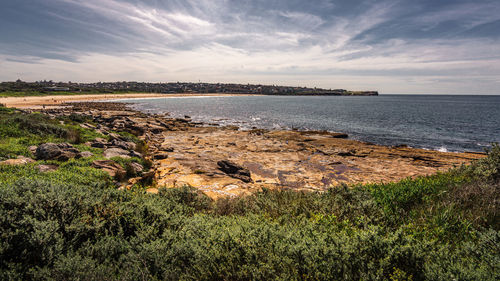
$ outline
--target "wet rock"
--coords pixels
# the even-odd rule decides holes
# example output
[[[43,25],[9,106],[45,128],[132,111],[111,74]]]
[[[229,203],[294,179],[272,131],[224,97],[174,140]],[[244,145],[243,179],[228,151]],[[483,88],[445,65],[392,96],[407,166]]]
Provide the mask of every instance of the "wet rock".
[[[56,171],[59,167],[56,165],[40,165],[36,166],[36,168],[37,169],[41,172],[45,173],[46,172]]]
[[[334,138],[336,138],[347,139],[349,137],[348,134],[342,133],[333,133],[330,135]]]
[[[110,149],[106,149],[103,154],[105,158],[121,157],[122,158],[130,158],[129,153],[130,155],[130,152],[126,150],[119,148],[108,148]]]
[[[36,154],[37,159],[42,160],[51,160],[66,161],[72,158],[76,158],[79,153],[79,150],[75,148],[71,145],[67,143],[61,143],[57,144],[53,143],[46,143],[39,146],[38,147],[35,154]]]
[[[88,158],[94,156],[94,154],[92,152],[88,151],[84,151],[79,154],[79,158]]]
[[[97,160],[92,162],[92,167],[103,170],[103,171],[107,172],[110,176],[119,180],[125,178],[126,174],[126,172],[124,168],[116,162],[112,160]]]
[[[219,167],[219,169],[228,175],[234,178],[242,180],[244,182],[248,183],[252,181],[250,171],[244,167],[240,166],[233,162],[226,160],[221,160],[223,161],[218,161],[217,164]]]

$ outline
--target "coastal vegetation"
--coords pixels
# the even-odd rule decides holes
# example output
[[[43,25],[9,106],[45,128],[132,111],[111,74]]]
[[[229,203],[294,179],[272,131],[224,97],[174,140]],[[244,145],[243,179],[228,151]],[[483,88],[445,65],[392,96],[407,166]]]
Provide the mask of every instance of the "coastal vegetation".
[[[81,151],[90,151],[94,156],[66,161],[40,160],[22,165],[0,165],[0,280],[274,280],[498,280],[500,276],[500,220],[499,216],[500,184],[500,147],[494,144],[486,157],[466,166],[457,167],[447,172],[425,177],[409,178],[398,182],[350,186],[333,186],[326,192],[307,192],[263,190],[251,196],[213,200],[188,186],[175,189],[160,189],[158,195],[145,193],[147,186],[136,185],[129,190],[117,190],[114,179],[107,173],[91,166],[92,161],[103,159],[102,150],[86,145],[89,140],[109,137],[79,124],[92,122],[79,115],[53,118],[40,113],[30,113],[0,107],[0,161],[20,157],[35,158],[29,146],[45,143],[70,143]],[[130,161],[148,165],[144,159],[133,158],[124,160],[113,159],[125,168]],[[41,164],[58,165],[57,171],[44,172],[37,168]],[[141,144],[133,135],[127,135],[129,140]]]
[[[378,91],[350,91],[342,89],[328,89],[300,87],[269,85],[235,84],[209,83],[191,83],[187,82],[165,83],[129,82],[108,82],[86,83],[58,82],[48,81],[26,82],[19,80],[13,82],[0,82],[0,97],[13,97],[34,96],[57,95],[105,94],[134,93],[161,93],[165,94],[184,93],[196,93],[201,94],[205,93],[234,94],[284,95],[330,96],[374,96],[378,95]]]

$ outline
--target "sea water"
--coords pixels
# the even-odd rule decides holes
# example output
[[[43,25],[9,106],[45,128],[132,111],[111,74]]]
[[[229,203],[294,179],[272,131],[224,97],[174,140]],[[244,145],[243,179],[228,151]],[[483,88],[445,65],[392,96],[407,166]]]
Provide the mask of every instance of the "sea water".
[[[178,97],[122,100],[132,103],[135,108],[144,112],[159,113],[169,112],[173,117],[182,117],[187,114],[195,121],[225,125],[237,125],[244,129],[253,127],[275,129],[324,130],[347,133],[353,139],[385,145],[399,145],[404,144],[414,147],[445,151],[482,151],[494,142],[500,142],[500,96],[471,96],[431,95],[386,95],[362,97],[342,96],[223,96],[217,97],[200,95],[195,97]]]

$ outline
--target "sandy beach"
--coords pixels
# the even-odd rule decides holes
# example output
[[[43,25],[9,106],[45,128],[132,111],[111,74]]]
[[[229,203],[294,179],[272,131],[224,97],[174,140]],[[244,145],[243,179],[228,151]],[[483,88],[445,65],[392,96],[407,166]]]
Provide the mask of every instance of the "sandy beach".
[[[123,94],[100,94],[78,95],[61,95],[43,96],[21,97],[0,97],[0,104],[4,104],[6,107],[27,108],[37,109],[37,108],[56,106],[67,102],[94,101],[106,100],[140,98],[159,98],[176,97],[199,96],[227,96],[244,95],[242,94],[222,94],[218,93],[210,94],[189,93],[171,94],[145,93],[127,93]]]

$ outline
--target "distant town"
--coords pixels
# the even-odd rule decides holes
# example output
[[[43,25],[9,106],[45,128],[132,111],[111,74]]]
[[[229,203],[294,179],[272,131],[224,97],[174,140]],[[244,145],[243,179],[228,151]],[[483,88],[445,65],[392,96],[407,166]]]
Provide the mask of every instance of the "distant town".
[[[44,81],[28,82],[18,80],[14,82],[4,82],[0,83],[0,92],[38,92],[42,93],[59,92],[82,92],[105,93],[128,92],[161,93],[167,94],[184,93],[202,94],[207,93],[253,94],[270,95],[332,95],[341,96],[345,95],[374,96],[378,95],[378,91],[351,91],[343,89],[329,89],[300,87],[269,85],[241,84],[205,83],[176,82],[160,83],[132,82],[108,82],[86,83]]]

